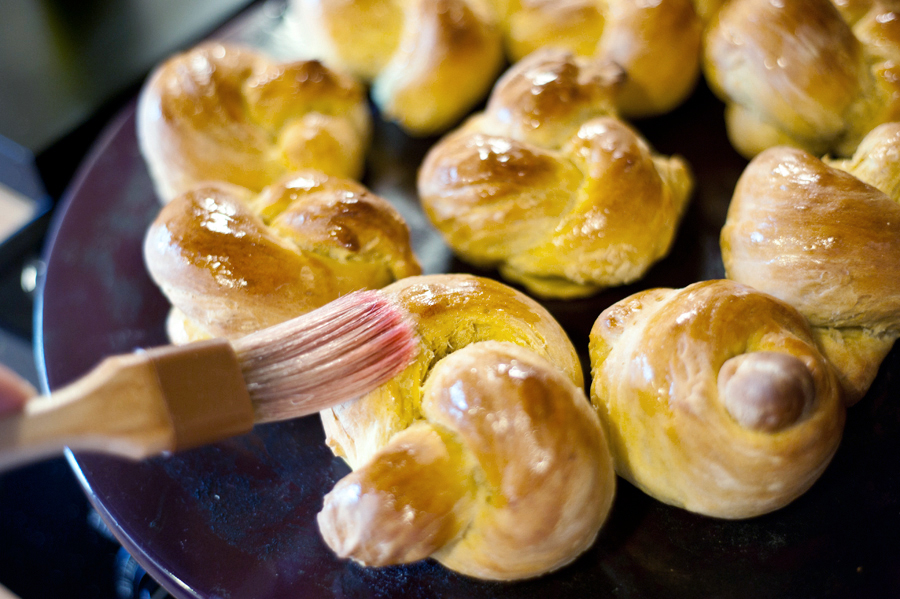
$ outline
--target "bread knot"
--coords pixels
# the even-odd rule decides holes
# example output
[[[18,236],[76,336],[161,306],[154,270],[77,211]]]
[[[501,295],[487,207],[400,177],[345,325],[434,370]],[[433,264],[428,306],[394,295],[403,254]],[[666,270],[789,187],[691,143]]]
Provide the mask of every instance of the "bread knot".
[[[727,276],[779,298],[797,308],[810,322],[823,350],[838,370],[849,404],[862,398],[876,376],[880,364],[900,334],[900,209],[900,162],[898,152],[900,123],[881,124],[863,140],[854,156],[845,160],[821,160],[804,151],[786,147],[770,148],[751,160],[738,182],[720,238]]]
[[[294,32],[293,39],[303,55],[324,60],[328,64],[346,71],[371,84],[373,99],[383,115],[413,135],[427,135],[441,132],[458,122],[486,94],[503,63],[502,40],[494,17],[481,2],[466,0],[425,0],[372,2],[368,0],[341,2],[313,0],[294,0],[290,5],[287,21]]]
[[[788,2],[772,2],[768,0],[733,0],[724,6],[705,34],[704,69],[711,87],[726,103],[726,122],[731,142],[738,151],[749,158],[771,146],[790,145],[820,155],[828,153],[850,156],[863,137],[877,125],[900,118],[900,30],[893,3],[867,0],[863,2],[832,2],[828,0],[795,0]]]
[[[845,410],[836,374],[820,351],[804,317],[790,306],[766,294],[728,280],[699,282],[682,289],[656,289],[640,292],[607,308],[597,319],[589,337],[593,379],[591,398],[608,431],[617,473],[660,501],[702,514],[723,518],[747,518],[776,510],[798,497],[820,477],[839,445],[845,420]]]
[[[141,91],[137,113],[138,141],[160,198],[164,203],[204,181],[224,181],[258,192],[288,173],[302,169],[314,169],[339,177],[358,178],[363,172],[371,125],[364,89],[355,80],[331,70],[316,61],[279,63],[251,49],[210,41],[169,59],[156,69]]]
[[[563,49],[583,57],[619,65],[625,73],[622,89],[615,99],[619,113],[631,118],[662,114],[673,109],[686,99],[693,90],[700,71],[702,21],[698,13],[700,7],[711,12],[704,2],[693,3],[689,0],[663,0],[654,2],[578,0],[571,1],[539,0],[509,1],[495,0],[505,30],[508,54],[513,63],[541,48],[550,47]]]
[[[438,134],[450,128],[484,97],[505,62],[514,63],[542,47],[559,48],[602,63],[617,63],[627,75],[616,101],[620,112],[629,117],[653,116],[671,111],[691,94],[699,75],[703,21],[715,12],[722,0],[657,0],[653,2],[578,0],[557,1],[455,0],[370,1],[292,0],[287,19],[299,52],[355,74],[372,85],[373,98],[384,114],[414,135]]]
[[[354,181],[329,177],[315,170],[291,174],[258,193],[222,182],[202,184],[179,196],[164,207],[147,232],[143,252],[151,276],[174,306],[169,321],[169,336],[175,343],[213,336],[235,338],[303,314],[353,290],[381,287],[405,276],[420,274],[421,268],[411,248],[408,227],[393,206]]]
[[[327,495],[318,521],[325,540],[338,554],[371,566],[403,563],[430,557],[463,574],[483,578],[508,580],[535,576],[564,566],[592,544],[611,507],[616,481],[604,433],[584,394],[580,366],[574,350],[561,328],[542,307],[522,294],[491,280],[458,274],[406,278],[382,290],[408,311],[422,339],[420,354],[405,372],[372,393],[322,413],[328,444],[355,469]]]
[[[602,66],[562,51],[542,50],[515,65],[498,83],[485,110],[435,145],[425,158],[417,181],[424,211],[455,252],[474,265],[499,268],[502,275],[538,295],[563,298],[585,296],[606,287],[635,281],[668,252],[694,183],[686,162],[679,157],[667,158],[656,154],[639,134],[614,116],[613,99],[621,71],[614,65]]]

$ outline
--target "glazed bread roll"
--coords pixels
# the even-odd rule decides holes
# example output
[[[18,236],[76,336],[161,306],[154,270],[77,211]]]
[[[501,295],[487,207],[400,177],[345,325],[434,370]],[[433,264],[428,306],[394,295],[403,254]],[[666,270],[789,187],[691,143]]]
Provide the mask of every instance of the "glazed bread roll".
[[[660,0],[653,2],[636,2],[632,0],[493,0],[504,24],[509,57],[514,63],[539,48],[550,47],[568,50],[580,56],[614,62],[622,67],[627,75],[620,94],[616,98],[619,112],[627,117],[643,117],[665,113],[679,105],[693,91],[700,69],[702,23],[691,0]],[[705,11],[713,10],[705,2],[699,2]]]
[[[294,32],[293,38],[303,55],[324,60],[326,64],[337,67],[371,83],[373,99],[383,115],[414,135],[427,135],[441,132],[455,124],[485,96],[503,64],[502,42],[500,32],[489,10],[478,0],[291,0],[287,21]]]
[[[420,266],[410,247],[408,226],[390,204],[355,182],[326,176],[316,170],[292,174],[257,194],[224,182],[201,185],[177,197],[164,207],[147,232],[144,245],[145,261],[152,278],[174,306],[167,328],[172,341],[178,343],[213,337],[236,338],[300,315],[352,291],[365,288],[380,288],[402,277],[420,274]]]
[[[421,347],[417,360],[393,380],[364,397],[321,413],[329,446],[354,468],[326,497],[318,521],[323,537],[336,553],[371,567],[410,562],[431,556],[449,568],[479,578],[508,580],[536,576],[567,564],[592,544],[613,503],[615,477],[604,433],[585,396],[579,359],[562,329],[538,303],[498,282],[465,275],[437,275],[403,279],[382,290],[408,312],[420,335]]]
[[[704,70],[710,86],[726,103],[726,121],[731,142],[740,153],[749,158],[772,146],[791,145],[821,156],[827,152],[849,157],[865,135],[877,125],[900,118],[900,21],[895,17],[896,3],[876,0],[796,0],[781,2],[766,0],[731,0],[720,11],[705,35]]]
[[[423,0],[375,2],[371,0],[292,0],[289,21],[304,55],[322,59],[372,82],[375,101],[386,115],[413,134],[436,134],[449,128],[486,95],[505,58],[514,63],[539,48],[552,47],[621,65],[629,75],[617,100],[620,111],[630,118],[663,114],[681,103],[692,91],[699,76],[703,19],[712,15],[722,0],[658,0],[654,2],[579,0]]]
[[[335,72],[312,60],[279,64],[253,50],[220,43],[207,43],[171,58],[155,70],[141,92],[137,112],[138,142],[161,200],[166,202],[204,181],[225,181],[258,192],[287,173],[302,169],[315,169],[339,177],[357,178],[362,174],[369,138],[370,118],[364,90],[355,80]]]
[[[738,181],[720,239],[727,276],[773,295],[794,306],[809,319],[823,350],[838,370],[849,404],[860,399],[872,383],[880,364],[900,334],[900,146],[900,123],[882,124],[864,139],[854,157],[844,161],[822,161],[801,150],[783,147],[769,149],[752,160]]]
[[[824,470],[839,445],[845,417],[839,385],[830,364],[820,353],[803,316],[783,302],[733,281],[721,280],[696,283],[683,289],[656,289],[640,292],[609,307],[597,319],[589,336],[593,379],[591,397],[608,433],[617,473],[660,501],[717,518],[747,518],[779,509],[807,490]]]
[[[639,134],[614,117],[613,99],[620,71],[614,66],[581,59],[565,52],[546,49],[530,55],[507,72],[494,89],[486,109],[435,145],[425,158],[418,177],[418,188],[424,211],[454,251],[467,262],[486,267],[497,267],[505,278],[524,285],[531,293],[547,297],[566,298],[585,296],[606,287],[635,281],[668,252],[694,183],[687,165],[680,157],[668,158],[655,154]]]

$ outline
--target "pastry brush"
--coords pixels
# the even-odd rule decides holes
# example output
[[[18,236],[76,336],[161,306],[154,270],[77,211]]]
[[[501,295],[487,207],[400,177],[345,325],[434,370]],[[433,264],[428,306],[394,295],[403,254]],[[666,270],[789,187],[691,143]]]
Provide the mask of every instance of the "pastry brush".
[[[50,394],[31,399],[20,413],[0,419],[0,470],[57,455],[67,447],[76,451],[100,452],[138,459],[199,446],[251,431],[253,424],[284,420],[311,414],[364,394],[394,376],[411,362],[417,349],[417,338],[405,315],[376,290],[350,293],[312,312],[233,341],[221,339],[148,349],[107,358],[81,379]]]

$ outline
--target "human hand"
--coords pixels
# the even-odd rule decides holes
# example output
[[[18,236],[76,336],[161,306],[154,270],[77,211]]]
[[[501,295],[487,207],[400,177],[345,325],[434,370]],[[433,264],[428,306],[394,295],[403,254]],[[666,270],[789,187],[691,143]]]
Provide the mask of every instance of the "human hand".
[[[0,364],[0,417],[20,410],[28,399],[38,394],[34,387],[24,379],[8,368]]]
[[[37,391],[25,380],[8,368],[0,364],[0,417],[7,415],[20,410],[27,400],[31,397],[37,395]],[[0,599],[19,599],[2,585],[0,585]]]

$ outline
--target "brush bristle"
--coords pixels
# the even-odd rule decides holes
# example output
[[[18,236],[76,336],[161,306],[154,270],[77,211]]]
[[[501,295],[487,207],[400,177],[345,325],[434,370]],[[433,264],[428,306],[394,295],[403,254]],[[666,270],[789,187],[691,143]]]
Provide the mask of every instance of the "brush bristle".
[[[233,343],[256,414],[256,422],[271,422],[308,415],[358,397],[372,390],[404,369],[414,358],[418,346],[416,334],[407,317],[385,297],[374,291],[359,291],[344,296],[318,309],[291,320],[247,336]]]

